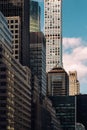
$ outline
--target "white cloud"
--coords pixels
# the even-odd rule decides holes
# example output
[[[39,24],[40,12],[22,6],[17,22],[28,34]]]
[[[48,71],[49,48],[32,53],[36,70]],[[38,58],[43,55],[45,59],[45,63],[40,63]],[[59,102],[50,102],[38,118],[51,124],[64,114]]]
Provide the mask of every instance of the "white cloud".
[[[72,48],[76,47],[81,44],[81,38],[63,38],[63,43],[64,49]]]
[[[63,55],[63,61],[65,70],[68,71],[76,70],[77,72],[80,83],[83,84],[87,83],[87,46],[85,46],[86,41],[85,41],[80,38],[63,38],[63,50],[64,48],[63,52],[64,50]],[[86,92],[87,94],[87,91]]]

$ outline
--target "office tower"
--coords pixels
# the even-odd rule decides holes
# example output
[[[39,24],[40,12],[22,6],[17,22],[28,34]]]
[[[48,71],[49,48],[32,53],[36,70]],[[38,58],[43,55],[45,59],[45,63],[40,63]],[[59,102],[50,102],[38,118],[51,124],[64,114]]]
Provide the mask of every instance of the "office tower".
[[[46,95],[46,46],[44,34],[41,32],[31,32],[30,35],[30,64],[32,72],[38,77],[40,89],[40,94],[44,96]]]
[[[76,100],[75,96],[50,96],[52,97],[48,97],[51,99],[54,109],[55,107],[57,119],[60,121],[62,130],[75,130],[76,124]]]
[[[18,17],[19,15],[20,23],[20,27],[21,25],[20,30],[21,28],[20,33],[20,40],[21,38],[19,45],[20,43],[21,48],[19,52],[20,52],[20,62],[24,65],[30,66],[29,65],[29,10],[30,12],[29,4],[30,0],[0,0],[0,10],[4,15],[6,17],[11,17],[12,19],[12,16],[14,21],[14,15],[16,18],[16,16]],[[13,26],[12,27],[13,29]]]
[[[8,31],[8,26],[5,18],[0,11],[0,130],[31,130],[31,87],[30,83],[31,79],[31,72],[28,67],[23,66],[13,57],[12,52],[12,36],[9,30]]]
[[[58,65],[58,66],[62,67],[62,17],[61,19],[62,15],[61,17],[62,11],[61,12],[62,8],[62,0],[45,0],[45,10],[44,8],[45,12],[45,29],[46,45],[46,70],[47,72],[53,68],[57,63]]]
[[[40,32],[40,20],[41,10],[38,2],[34,1],[31,1],[30,4],[30,32]]]
[[[76,111],[77,109],[76,113],[77,119],[77,123],[80,123],[84,126],[85,130],[87,130],[87,94],[81,94],[76,96],[77,107]]]
[[[55,66],[52,70],[47,73],[47,95],[50,96],[57,96],[61,95],[62,96],[70,94],[69,93],[69,79],[68,75],[64,69],[60,67]]]
[[[69,95],[76,95],[80,94],[80,84],[77,77],[77,72],[75,71],[69,71]]]
[[[16,59],[19,61],[20,59],[20,55],[21,47],[20,42],[21,44],[21,24],[20,17],[18,16],[13,16],[11,17],[6,17],[8,22],[8,26],[10,30],[12,33],[13,38],[12,39],[12,45],[13,55],[15,58]]]

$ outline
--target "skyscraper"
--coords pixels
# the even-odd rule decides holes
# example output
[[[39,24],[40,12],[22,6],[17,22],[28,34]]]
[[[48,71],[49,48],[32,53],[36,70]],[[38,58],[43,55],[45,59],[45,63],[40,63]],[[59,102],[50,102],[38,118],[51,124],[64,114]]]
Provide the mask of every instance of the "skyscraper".
[[[40,32],[40,17],[41,9],[38,2],[36,1],[31,1],[30,4],[30,32]]]
[[[6,17],[11,17],[12,19],[12,16],[14,21],[14,16],[19,16],[20,22],[20,30],[21,28],[20,34],[20,38],[21,40],[19,41],[20,43],[19,42],[20,46],[20,52],[19,50],[20,54],[20,63],[21,61],[22,65],[29,66],[29,15],[30,7],[29,9],[30,4],[30,0],[0,0],[0,10],[4,15]],[[12,28],[15,28],[13,27],[18,25],[13,25],[15,26],[12,26]],[[9,28],[11,29],[11,27]],[[18,44],[18,41],[17,42]]]
[[[46,44],[46,71],[48,71],[52,69],[57,63],[58,65],[58,66],[62,67],[62,17],[61,19],[62,15],[61,17],[62,11],[62,0],[45,0],[45,28]]]
[[[76,97],[77,107],[76,105],[77,109],[76,107],[77,112],[76,110],[77,123],[81,123],[85,128],[85,130],[87,130],[87,94],[79,94],[81,95],[77,95]]]
[[[50,71],[48,72],[47,77],[47,84],[48,82],[47,87],[47,95],[50,96],[62,96],[70,94],[69,93],[69,79],[68,75],[64,69],[60,67],[55,67]]]
[[[75,71],[69,71],[69,95],[76,95],[80,94],[80,84],[77,77],[77,72]]]
[[[30,35],[30,64],[32,72],[38,77],[39,81],[40,90],[40,94],[45,96],[46,94],[46,46],[44,34],[41,32],[31,32]]]
[[[56,116],[58,120],[60,120],[62,130],[77,130],[75,129],[76,121],[76,97],[74,96],[50,96],[52,97],[48,97],[51,99],[53,107],[55,108],[56,112]]]

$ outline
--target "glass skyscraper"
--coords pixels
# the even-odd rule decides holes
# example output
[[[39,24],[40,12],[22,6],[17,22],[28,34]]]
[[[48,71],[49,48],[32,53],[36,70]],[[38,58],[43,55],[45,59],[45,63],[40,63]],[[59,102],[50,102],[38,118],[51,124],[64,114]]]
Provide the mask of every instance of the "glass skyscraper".
[[[31,1],[30,4],[30,32],[40,32],[40,17],[41,9],[38,2],[34,1]]]
[[[46,70],[47,72],[53,68],[56,64],[61,67],[62,67],[62,20],[61,16],[62,12],[62,0],[45,0],[45,10],[44,8],[45,12],[45,28],[46,44]]]
[[[61,124],[62,130],[75,130],[76,120],[76,100],[75,96],[51,96],[50,98],[53,104],[54,109],[55,107],[57,119],[59,120]]]
[[[30,35],[30,63],[32,72],[38,77],[39,81],[40,90],[40,94],[45,96],[46,94],[46,47],[44,34],[41,32],[31,32]]]

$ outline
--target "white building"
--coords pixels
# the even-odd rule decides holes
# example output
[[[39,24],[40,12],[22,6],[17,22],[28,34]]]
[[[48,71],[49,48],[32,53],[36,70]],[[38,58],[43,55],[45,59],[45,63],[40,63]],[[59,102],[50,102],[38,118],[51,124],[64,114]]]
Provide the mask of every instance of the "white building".
[[[46,70],[47,72],[53,68],[57,63],[58,65],[58,66],[62,67],[62,15],[61,17],[62,11],[62,0],[44,0],[45,7],[44,11],[45,9],[45,29],[46,45]]]

